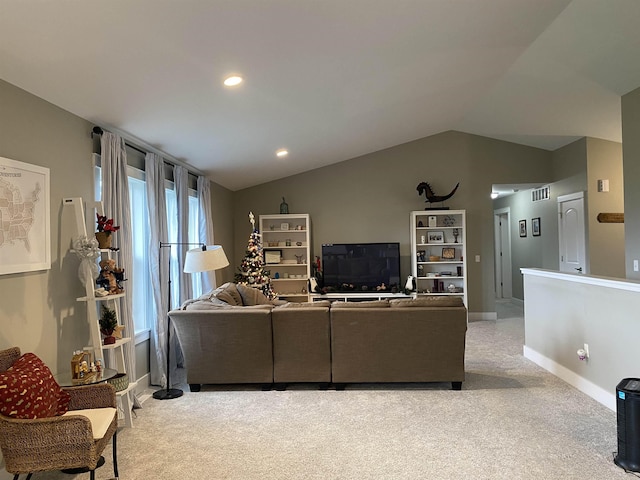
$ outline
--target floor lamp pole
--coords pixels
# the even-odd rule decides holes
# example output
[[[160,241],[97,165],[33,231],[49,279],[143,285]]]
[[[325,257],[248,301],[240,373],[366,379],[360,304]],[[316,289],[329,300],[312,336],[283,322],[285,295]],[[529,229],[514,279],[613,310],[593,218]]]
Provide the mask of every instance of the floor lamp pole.
[[[177,398],[183,395],[183,391],[181,389],[171,388],[170,379],[170,343],[171,320],[168,314],[171,309],[171,252],[169,252],[168,271],[168,292],[167,331],[166,335],[167,339],[166,352],[166,388],[157,391],[153,393],[153,398],[160,400],[164,400]],[[160,242],[160,253],[163,247],[169,247],[169,250],[172,245],[192,245],[204,245],[200,243],[168,243]],[[161,254],[159,257],[159,266],[161,262]]]

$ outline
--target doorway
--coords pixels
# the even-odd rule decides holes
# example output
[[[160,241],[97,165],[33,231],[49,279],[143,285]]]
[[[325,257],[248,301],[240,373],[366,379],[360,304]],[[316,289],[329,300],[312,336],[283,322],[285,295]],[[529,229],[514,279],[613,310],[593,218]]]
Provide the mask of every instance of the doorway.
[[[578,192],[573,194],[558,196],[559,234],[559,271],[569,273],[580,273],[584,274],[588,273],[588,267],[586,263],[586,243],[584,209],[584,192]]]
[[[503,208],[494,211],[494,245],[495,251],[494,255],[495,261],[495,290],[497,299],[511,299],[512,295],[512,269],[511,246],[511,231],[510,208]]]

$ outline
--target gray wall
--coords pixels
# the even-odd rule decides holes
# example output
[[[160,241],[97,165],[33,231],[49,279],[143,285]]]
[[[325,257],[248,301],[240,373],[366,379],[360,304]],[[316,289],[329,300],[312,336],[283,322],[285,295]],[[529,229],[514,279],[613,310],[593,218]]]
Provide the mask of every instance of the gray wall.
[[[76,196],[89,198],[92,193],[93,177],[91,163],[92,144],[90,133],[92,124],[7,83],[0,80],[0,156],[50,168],[51,247],[52,265],[50,270],[0,276],[0,347],[19,346],[23,352],[36,352],[53,370],[68,369],[72,351],[83,347],[89,339],[84,305],[74,300],[85,292],[77,276],[78,261],[68,253],[71,238],[75,233],[75,223],[63,213],[62,198]]]
[[[234,271],[243,257],[250,229],[247,215],[251,210],[256,215],[278,213],[282,196],[286,198],[291,213],[309,213],[311,217],[313,252],[319,256],[322,243],[339,242],[391,241],[401,243],[401,273],[403,278],[410,273],[410,247],[409,218],[411,210],[422,210],[425,206],[424,198],[417,195],[416,186],[422,181],[430,182],[436,194],[446,194],[460,181],[460,189],[446,204],[452,209],[467,209],[467,248],[469,280],[469,307],[471,312],[493,312],[495,301],[493,273],[493,207],[489,195],[493,183],[522,183],[548,180],[551,176],[551,152],[453,131],[449,131],[294,176],[239,191],[234,193],[235,252]],[[476,255],[480,255],[481,263],[473,262]]]
[[[622,97],[623,147],[624,189],[625,220],[625,263],[626,277],[632,279],[640,279],[640,272],[633,271],[633,259],[640,260],[640,209],[636,208],[640,205],[640,189],[638,185],[640,181],[640,87]]]
[[[589,256],[589,272],[594,275],[622,278],[626,277],[625,266],[625,235],[624,223],[601,223],[596,220],[599,213],[624,213],[624,198],[622,144],[593,138],[587,138],[587,177],[588,181],[587,212]],[[609,192],[597,192],[597,179],[609,179]]]

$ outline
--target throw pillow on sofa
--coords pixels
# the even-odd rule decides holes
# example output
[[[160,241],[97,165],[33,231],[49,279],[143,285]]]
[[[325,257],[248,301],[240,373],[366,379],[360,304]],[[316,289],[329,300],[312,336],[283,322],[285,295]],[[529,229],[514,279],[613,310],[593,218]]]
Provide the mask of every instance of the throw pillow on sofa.
[[[0,414],[19,419],[32,419],[50,417],[62,415],[67,412],[70,401],[70,395],[59,386],[48,367],[34,353],[26,353],[16,360],[12,366],[4,372],[0,373]]]
[[[237,288],[235,283],[229,282],[220,287],[220,292],[217,293],[216,297],[230,305],[237,306],[242,306],[243,302],[242,298]]]
[[[250,287],[240,284],[234,284],[240,296],[242,301],[242,305],[247,306],[258,305],[262,305],[273,304],[259,289]]]

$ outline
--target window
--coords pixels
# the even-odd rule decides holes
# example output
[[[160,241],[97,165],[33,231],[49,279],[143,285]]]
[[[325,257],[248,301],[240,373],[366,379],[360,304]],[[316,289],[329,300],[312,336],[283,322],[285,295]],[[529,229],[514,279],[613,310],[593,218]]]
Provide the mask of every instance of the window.
[[[148,265],[149,261],[149,223],[146,194],[146,188],[142,172],[134,171],[129,174],[129,189],[132,225],[136,226],[132,229],[133,255],[133,263],[132,272],[128,274],[129,288],[135,293],[132,297],[132,313],[135,327],[136,335],[143,331],[149,330],[151,318],[154,318],[155,309]]]
[[[132,220],[133,264],[132,271],[126,273],[128,279],[126,288],[136,293],[131,296],[132,302],[132,314],[135,327],[136,343],[146,339],[155,317],[155,307],[148,264],[150,243],[148,210],[147,205],[145,178],[144,172],[128,166],[129,193]],[[168,223],[168,242],[177,242],[177,208],[176,195],[171,182],[166,182],[166,199]],[[189,190],[189,218],[188,241],[195,243],[199,242],[199,206],[196,190]],[[174,247],[171,249],[171,276],[173,280],[179,278],[178,256],[178,249]],[[96,156],[95,180],[96,200],[100,201],[101,183],[101,169],[99,165],[99,156]],[[200,296],[202,292],[202,287],[199,275],[193,274],[192,277],[194,297]],[[178,305],[178,281],[172,281],[171,307],[175,309]]]
[[[172,183],[166,182],[165,192],[168,221],[168,242],[177,242],[178,238],[177,229],[178,229],[177,220],[177,198]],[[196,190],[189,189],[189,214],[188,237],[186,241],[190,243],[200,243],[199,236],[199,204]],[[181,249],[172,246],[171,251],[171,270],[170,274],[172,279],[179,278],[181,273],[179,269],[178,255]],[[202,294],[202,285],[200,275],[196,274],[191,274],[193,297],[196,298]],[[172,282],[171,307],[175,308],[179,306],[179,287],[178,282]],[[195,245],[188,248],[196,248]]]

